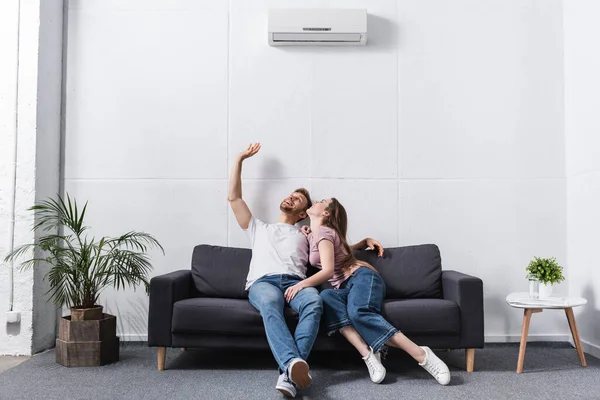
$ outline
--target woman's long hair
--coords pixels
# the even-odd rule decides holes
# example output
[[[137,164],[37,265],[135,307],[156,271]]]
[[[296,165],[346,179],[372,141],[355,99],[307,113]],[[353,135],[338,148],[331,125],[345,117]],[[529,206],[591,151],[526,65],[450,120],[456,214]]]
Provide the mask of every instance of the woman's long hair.
[[[368,263],[357,259],[354,255],[348,243],[346,238],[348,222],[347,213],[342,204],[335,198],[331,198],[331,202],[326,209],[331,215],[324,217],[323,225],[333,229],[339,237],[346,256],[342,264],[342,269],[345,274],[348,274],[353,266],[359,265],[369,268],[374,271],[378,272],[375,268]]]

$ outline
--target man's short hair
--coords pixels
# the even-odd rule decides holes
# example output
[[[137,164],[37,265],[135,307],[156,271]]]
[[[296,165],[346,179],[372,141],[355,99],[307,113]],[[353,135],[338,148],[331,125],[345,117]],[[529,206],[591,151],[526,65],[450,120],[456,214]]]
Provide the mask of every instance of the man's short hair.
[[[300,193],[306,198],[307,202],[307,203],[303,210],[305,213],[312,205],[312,201],[309,193],[307,189],[303,188],[299,188],[293,191],[299,193]]]

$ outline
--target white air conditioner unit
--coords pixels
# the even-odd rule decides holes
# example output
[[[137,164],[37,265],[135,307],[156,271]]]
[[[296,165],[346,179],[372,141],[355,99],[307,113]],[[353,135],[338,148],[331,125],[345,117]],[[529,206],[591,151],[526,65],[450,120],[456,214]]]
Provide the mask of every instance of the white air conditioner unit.
[[[367,9],[270,9],[269,14],[269,29],[268,38],[270,46],[291,45],[365,45],[367,41]]]

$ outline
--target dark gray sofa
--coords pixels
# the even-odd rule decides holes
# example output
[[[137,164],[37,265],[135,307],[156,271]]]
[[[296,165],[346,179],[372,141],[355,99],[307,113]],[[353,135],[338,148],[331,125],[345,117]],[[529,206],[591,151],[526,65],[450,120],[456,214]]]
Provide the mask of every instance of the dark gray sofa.
[[[252,250],[199,244],[193,251],[191,270],[181,270],[151,278],[148,329],[148,345],[158,348],[158,370],[164,370],[166,348],[200,348],[204,347],[269,349],[260,313],[247,301],[247,293],[244,289]],[[466,368],[470,373],[473,369],[475,348],[484,348],[483,288],[481,279],[454,271],[442,271],[440,252],[436,245],[429,244],[385,249],[384,257],[378,258],[373,251],[358,251],[356,256],[376,267],[386,282],[387,290],[383,308],[384,317],[418,344],[438,349],[465,349]],[[339,334],[329,338],[322,328],[312,351],[352,349]],[[297,314],[287,306],[284,313],[292,332],[297,322]]]

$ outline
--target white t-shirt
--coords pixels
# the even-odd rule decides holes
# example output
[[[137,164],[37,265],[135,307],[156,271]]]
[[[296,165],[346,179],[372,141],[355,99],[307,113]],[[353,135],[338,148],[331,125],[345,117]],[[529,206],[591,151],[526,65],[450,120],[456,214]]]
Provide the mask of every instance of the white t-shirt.
[[[306,266],[308,262],[308,241],[297,226],[284,223],[266,223],[252,216],[247,229],[245,231],[250,239],[252,254],[246,286],[246,291],[258,279],[266,275],[289,274],[296,275],[303,279],[306,277]]]

